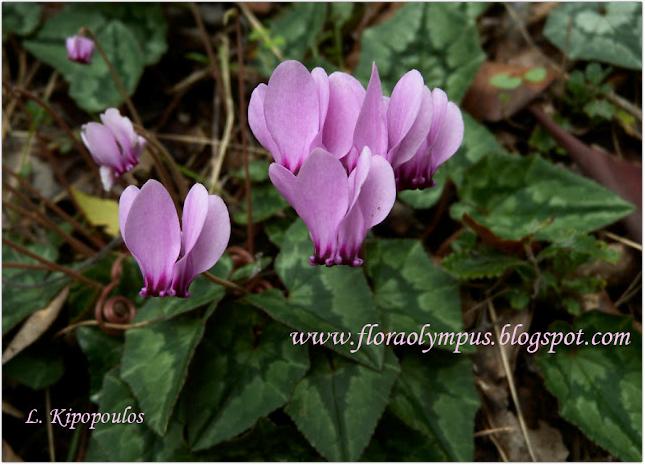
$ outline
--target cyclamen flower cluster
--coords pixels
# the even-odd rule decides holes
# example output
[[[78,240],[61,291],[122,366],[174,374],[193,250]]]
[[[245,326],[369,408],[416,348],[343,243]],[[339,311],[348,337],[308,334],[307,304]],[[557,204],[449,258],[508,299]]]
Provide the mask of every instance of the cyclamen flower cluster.
[[[104,190],[109,191],[117,178],[137,165],[146,141],[134,131],[133,125],[129,118],[122,116],[116,108],[110,108],[99,116],[103,124],[92,122],[83,125],[81,129],[81,138],[91,155],[98,165]]]
[[[308,226],[314,246],[314,254],[310,259],[311,264],[336,264],[361,265],[360,250],[368,231],[387,217],[395,201],[396,189],[423,188],[432,186],[432,177],[438,167],[455,153],[463,139],[463,121],[458,107],[439,89],[429,90],[417,70],[408,71],[397,83],[390,98],[383,96],[378,70],[374,64],[367,90],[350,74],[335,72],[328,76],[322,68],[316,68],[310,72],[298,61],[285,61],[275,69],[267,84],[260,84],[253,92],[249,106],[249,124],[258,141],[272,154],[275,162],[270,166],[269,173],[272,182]]]

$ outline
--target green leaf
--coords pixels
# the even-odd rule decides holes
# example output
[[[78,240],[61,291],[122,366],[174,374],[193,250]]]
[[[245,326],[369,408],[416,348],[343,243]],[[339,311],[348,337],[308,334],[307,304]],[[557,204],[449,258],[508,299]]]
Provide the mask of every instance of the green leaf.
[[[534,67],[524,73],[523,78],[525,80],[532,83],[537,83],[541,82],[545,79],[547,75],[547,70],[543,67]]]
[[[434,178],[436,184],[433,188],[421,190],[409,190],[398,193],[399,199],[416,209],[424,209],[432,207],[439,199],[447,179],[450,178],[457,186],[462,184],[465,170],[484,156],[490,153],[501,153],[505,152],[494,136],[486,127],[475,120],[467,113],[463,113],[464,123],[464,137],[462,145],[455,155],[439,168]]]
[[[120,363],[123,350],[123,342],[122,338],[111,336],[97,328],[85,327],[79,327],[75,333],[78,344],[85,355],[88,362],[90,378],[90,397],[93,402],[100,403],[100,394],[105,374]]]
[[[4,335],[31,314],[47,306],[69,280],[60,273],[51,273],[45,270],[8,268],[2,268],[2,300],[3,304],[2,319],[2,331]],[[37,244],[26,246],[32,252],[50,261],[56,261],[58,253],[56,247],[49,243],[47,244]],[[38,262],[15,251],[7,246],[2,246],[3,263],[12,262],[31,264],[37,264]]]
[[[419,331],[424,324],[429,323],[432,331],[459,331],[463,329],[458,282],[441,269],[433,264],[419,241],[406,239],[382,239],[368,242],[365,251],[366,271],[373,284],[375,301],[382,313],[385,331]]]
[[[391,90],[404,71],[413,68],[419,70],[424,77],[426,84],[432,88],[439,87],[446,91],[452,101],[460,101],[468,88],[485,56],[480,46],[475,17],[481,12],[481,6],[464,3],[415,3],[411,2],[398,9],[392,17],[383,23],[365,30],[361,37],[361,53],[356,75],[366,83],[369,79],[372,63],[376,62],[379,68],[380,76],[385,88]]]
[[[502,275],[508,270],[525,264],[524,261],[513,256],[506,255],[492,248],[484,247],[479,248],[466,251],[454,252],[447,256],[442,263],[443,267],[450,273],[459,279],[464,280],[469,280],[487,278],[494,278]]]
[[[536,359],[544,377],[546,388],[559,400],[559,412],[563,418],[579,427],[589,438],[618,458],[624,461],[641,461],[642,426],[642,381],[641,338],[639,333],[631,330],[631,319],[613,316],[598,312],[588,312],[576,320],[572,329],[562,323],[554,328],[561,331],[582,330],[588,345],[569,347],[561,345],[555,347],[556,353],[543,352]],[[593,346],[589,341],[597,331],[608,332],[627,332],[631,334],[630,345]]]
[[[7,2],[2,4],[2,18],[3,40],[12,33],[22,36],[30,35],[36,28],[40,22],[41,12],[42,8],[40,4],[28,2]]]
[[[268,160],[264,159],[255,159],[249,161],[249,177],[252,182],[260,183],[268,180],[268,170],[270,164]],[[245,180],[245,172],[243,168],[240,168],[231,175],[240,180]]]
[[[555,241],[562,237],[587,233],[611,224],[631,213],[634,207],[615,194],[591,180],[559,167],[537,156],[523,157],[498,154],[484,158],[466,173],[463,185],[459,187],[460,202],[451,207],[451,216],[458,220],[465,214],[469,214],[478,222],[491,230],[502,239],[518,240],[531,235],[537,240],[548,240]]]
[[[109,69],[99,54],[95,53],[91,64],[86,65],[72,62],[67,59],[65,44],[65,38],[77,33],[81,27],[88,27],[95,33],[99,41],[123,82],[129,94],[134,92],[145,65],[157,61],[166,48],[165,37],[165,24],[159,5],[133,5],[107,8],[99,4],[86,5],[74,4],[67,6],[59,13],[48,20],[44,26],[33,39],[24,42],[24,46],[38,59],[50,65],[63,75],[70,85],[70,94],[79,107],[89,112],[101,111],[110,106],[117,106],[122,102],[122,98],[112,79]]]
[[[297,2],[288,5],[274,18],[267,23],[267,35],[259,35],[258,39],[261,46],[258,50],[257,59],[261,74],[268,76],[280,62],[271,50],[271,46],[279,49],[285,59],[297,60],[309,65],[305,59],[306,55],[316,52],[318,37],[321,33],[328,13],[328,7],[326,3],[314,2]]]
[[[392,394],[391,411],[410,427],[422,433],[432,444],[435,454],[425,459],[431,461],[458,461],[462,462],[474,460],[474,431],[475,415],[480,405],[478,393],[475,387],[471,361],[467,357],[461,356],[435,354],[431,357],[422,360],[417,357],[406,356],[401,362],[401,372]]]
[[[387,409],[378,425],[369,445],[362,456],[361,461],[378,462],[417,462],[438,461],[442,459],[433,459],[438,456],[436,445],[428,440],[424,435],[409,427]]]
[[[398,362],[391,351],[387,349],[382,371],[377,371],[326,353],[315,353],[313,359],[311,372],[298,384],[291,400],[285,409],[286,413],[293,419],[299,429],[317,451],[330,461],[353,461],[358,459],[367,445],[388,402],[390,391],[399,371]]]
[[[287,207],[287,203],[282,197],[272,184],[260,184],[262,185],[252,187],[251,195],[252,199],[253,223],[259,223],[274,216]],[[233,219],[237,224],[246,224],[248,220],[246,198],[245,196],[240,203],[240,209],[234,212]]]
[[[287,402],[295,386],[309,368],[307,348],[292,345],[287,329],[279,323],[262,321],[266,318],[250,307],[231,305],[217,312],[191,367],[190,378],[182,398],[188,421],[187,427],[189,442],[194,450],[202,450],[234,437],[248,429],[260,418],[267,415]]]
[[[245,296],[244,300],[268,313],[272,318],[296,330],[308,332],[331,332],[335,331],[359,333],[362,327],[369,323],[379,323],[380,316],[363,273],[361,269],[342,266],[331,267],[311,266],[307,261],[313,249],[307,230],[299,219],[286,231],[281,251],[276,258],[275,270],[289,291],[288,297],[284,298],[278,290]],[[352,354],[350,345],[335,345],[328,341],[326,346],[344,355],[372,367],[377,368],[381,366],[383,355],[383,346],[370,345]]]
[[[638,2],[608,2],[604,3],[592,2],[584,3],[562,3],[550,13],[544,29],[544,36],[572,59],[593,60],[608,63],[627,68],[640,70],[642,66],[641,58],[642,34],[642,5]]]
[[[86,459],[90,461],[138,461],[145,460],[151,445],[155,438],[154,434],[146,428],[147,416],[143,417],[145,423],[126,423],[127,416],[138,413],[136,400],[125,383],[118,376],[118,369],[114,369],[105,376],[101,391],[98,412],[118,415],[119,422],[111,421],[105,423],[99,422],[92,433]]]
[[[146,425],[157,433],[163,435],[186,377],[189,363],[199,342],[203,335],[205,321],[215,308],[224,293],[220,290],[215,298],[210,298],[210,306],[204,317],[195,317],[191,315],[183,315],[176,317],[178,310],[182,313],[204,299],[186,299],[187,303],[193,300],[192,304],[169,304],[163,307],[157,303],[146,312],[139,312],[135,321],[140,321],[144,318],[166,316],[172,314],[175,318],[150,324],[141,328],[136,328],[126,332],[124,349],[121,368],[121,377],[129,384],[146,416]],[[165,299],[171,302],[179,301],[183,299]],[[172,312],[167,309],[174,306]],[[211,285],[214,289],[220,286]]]
[[[37,345],[28,348],[9,361],[4,367],[4,374],[11,379],[29,387],[34,390],[40,390],[56,383],[62,376],[64,372],[64,364],[62,356],[57,346],[53,347],[49,346]]]
[[[221,444],[212,449],[199,454],[199,459],[203,461],[232,462],[266,462],[270,461],[277,462],[307,462],[320,461],[321,457],[307,442],[297,429],[291,424],[276,424],[268,418],[261,418],[249,433]]]
[[[522,84],[522,79],[518,77],[509,75],[505,73],[501,73],[494,75],[490,78],[489,82],[491,86],[501,89],[508,90],[514,89],[518,87]]]

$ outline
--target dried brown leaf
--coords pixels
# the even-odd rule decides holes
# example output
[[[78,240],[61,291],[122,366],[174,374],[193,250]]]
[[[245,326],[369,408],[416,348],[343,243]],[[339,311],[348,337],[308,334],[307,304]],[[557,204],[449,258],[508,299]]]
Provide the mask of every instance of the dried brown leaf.
[[[12,358],[34,342],[48,329],[55,320],[68,296],[69,292],[69,287],[67,286],[50,302],[48,306],[32,314],[26,321],[5,350],[2,356],[2,362],[3,364],[12,359]]]

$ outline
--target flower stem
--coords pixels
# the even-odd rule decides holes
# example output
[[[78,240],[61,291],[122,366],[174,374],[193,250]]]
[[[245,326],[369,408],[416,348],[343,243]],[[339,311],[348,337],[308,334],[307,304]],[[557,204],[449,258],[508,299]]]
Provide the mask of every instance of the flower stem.
[[[75,280],[99,289],[104,287],[98,282],[86,277],[72,269],[63,266],[45,259],[26,248],[8,239],[4,238],[2,240],[3,244],[7,245],[21,254],[33,259],[37,261],[51,270],[61,272],[66,275]],[[7,263],[3,263],[3,267],[7,267]]]
[[[109,70],[113,81],[118,91],[128,107],[130,113],[134,120],[139,126],[143,126],[142,121],[131,99],[124,83],[117,71],[109,59],[97,37],[89,28],[85,27],[81,29],[81,34],[88,36],[93,40],[96,48]]]
[[[208,272],[204,272],[203,275],[212,282],[227,288],[241,292],[244,294],[248,293],[247,289],[246,289],[231,281],[225,280],[227,279],[220,278]]]

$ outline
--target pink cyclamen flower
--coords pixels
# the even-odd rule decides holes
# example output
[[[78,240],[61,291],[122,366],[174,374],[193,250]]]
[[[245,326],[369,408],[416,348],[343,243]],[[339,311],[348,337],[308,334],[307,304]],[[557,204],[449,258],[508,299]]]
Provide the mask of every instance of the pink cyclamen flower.
[[[98,165],[104,189],[109,191],[117,178],[137,165],[146,141],[134,131],[133,125],[129,118],[120,115],[119,111],[111,107],[99,116],[103,124],[92,122],[83,125],[81,129],[81,135],[83,142]]]
[[[314,247],[314,253],[309,260],[311,264],[340,265],[360,266],[364,262],[359,256],[362,244],[370,228],[384,220],[395,203],[396,191],[393,170],[389,164],[383,157],[373,154],[366,146],[358,158],[355,168],[350,173],[336,156],[320,148],[314,149],[304,162],[297,175],[278,163],[272,163],[269,169],[269,175],[272,182],[303,220],[309,230]]]
[[[86,64],[90,63],[94,50],[94,42],[90,39],[86,37],[77,35],[66,38],[66,43],[67,55],[69,60],[79,63]]]
[[[184,203],[181,225],[172,199],[162,184],[155,180],[148,180],[141,189],[131,185],[123,191],[119,203],[119,226],[125,244],[137,261],[144,279],[144,286],[139,293],[144,296],[168,296],[189,297],[188,288],[195,277],[211,268],[219,259],[225,250],[229,241],[231,226],[227,207],[219,196],[209,194],[203,185],[195,184],[189,192]]]
[[[431,92],[432,108],[432,122],[429,131],[413,157],[395,167],[395,174],[398,189],[421,189],[434,186],[433,176],[438,168],[455,154],[463,140],[464,124],[460,109],[452,102],[448,101],[447,95],[440,89],[435,89]]]

